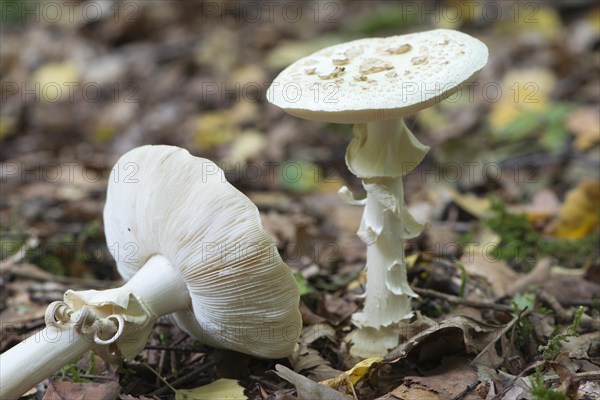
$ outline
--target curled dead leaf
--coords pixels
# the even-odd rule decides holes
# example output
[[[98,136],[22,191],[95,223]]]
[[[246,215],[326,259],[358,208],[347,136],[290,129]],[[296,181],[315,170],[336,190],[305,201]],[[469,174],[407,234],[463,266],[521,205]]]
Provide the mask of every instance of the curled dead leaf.
[[[491,343],[496,340],[503,327],[481,322],[465,316],[454,316],[429,328],[410,338],[388,353],[384,359],[390,362],[394,362],[409,357],[419,363],[435,360],[440,360],[444,357],[464,350],[471,354],[476,354],[485,349]],[[489,353],[490,364],[495,363],[499,356],[491,348]],[[483,359],[479,353],[480,358]]]

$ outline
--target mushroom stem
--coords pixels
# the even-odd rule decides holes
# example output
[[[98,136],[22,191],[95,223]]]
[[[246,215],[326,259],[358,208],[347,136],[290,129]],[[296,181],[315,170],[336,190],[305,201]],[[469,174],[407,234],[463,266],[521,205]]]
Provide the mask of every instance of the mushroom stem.
[[[77,332],[72,324],[67,327],[63,326],[59,327],[48,326],[4,353],[0,358],[0,398],[8,400],[17,399],[27,391],[59,369],[71,362],[75,361],[94,346],[94,342]]]
[[[100,291],[93,290],[76,292],[70,290],[65,293],[64,302],[55,302],[50,305],[46,314],[47,327],[0,355],[0,399],[15,399],[65,365],[81,356],[90,349],[95,349],[99,354],[109,358],[119,355],[129,358],[138,353],[145,344],[149,334],[158,316],[165,315],[191,307],[188,289],[181,276],[170,264],[164,256],[156,255],[149,259],[143,267],[122,287]]]
[[[362,180],[367,193],[366,204],[358,234],[367,245],[367,281],[365,305],[363,311],[354,315],[353,320],[357,326],[377,328],[390,326],[411,316],[410,297],[416,297],[407,281],[404,248],[404,241],[420,234],[424,226],[413,219],[407,210],[404,201],[403,176],[413,170],[421,161],[429,149],[421,144],[400,119],[355,125],[354,129],[355,137],[347,148],[346,161],[350,170]]]
[[[181,275],[171,265],[168,259],[160,255],[155,255],[147,261],[145,265],[123,286],[117,290],[119,290],[132,293],[144,302],[145,306],[156,316],[160,316],[170,314],[174,312],[191,308],[191,301],[189,291]]]

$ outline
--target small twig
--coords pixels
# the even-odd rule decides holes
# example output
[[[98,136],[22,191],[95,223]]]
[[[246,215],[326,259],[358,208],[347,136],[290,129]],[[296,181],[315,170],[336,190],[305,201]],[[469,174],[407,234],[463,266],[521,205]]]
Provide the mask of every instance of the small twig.
[[[17,251],[10,256],[0,261],[0,272],[4,272],[11,269],[25,258],[27,251],[31,249],[35,249],[39,244],[39,240],[35,237],[29,237],[22,245]]]
[[[522,378],[532,371],[545,364],[546,362],[542,360],[534,363],[526,368],[522,371],[512,380],[508,386],[506,386],[502,393],[495,397],[494,399],[501,399],[514,385],[518,379]],[[571,375],[574,382],[589,381],[596,381],[600,380],[600,371],[590,371],[586,372],[574,373]],[[560,382],[561,378],[557,375],[544,375],[544,382],[549,383],[555,383]]]
[[[574,373],[571,375],[574,382],[589,381],[596,381],[600,380],[600,371],[588,371],[586,372]],[[544,377],[544,381],[549,383],[553,383],[560,382],[560,377],[557,375],[548,375]]]
[[[459,400],[463,398],[477,386],[476,384],[472,384],[470,385],[468,384],[466,388],[455,396],[450,399],[453,400]]]
[[[92,279],[76,278],[73,277],[56,275],[49,273],[26,271],[20,270],[16,268],[11,268],[10,273],[16,277],[44,282],[50,281],[71,286],[79,286],[88,288],[103,289],[115,284],[115,282]]]
[[[539,290],[536,294],[539,299],[552,308],[556,315],[559,323],[569,324],[573,321],[574,313],[566,310],[562,306],[556,297],[544,290]],[[581,328],[587,331],[600,329],[600,321],[585,314],[584,313],[579,324]],[[580,306],[584,304],[576,304]]]
[[[164,368],[164,363],[166,355],[166,351],[162,350],[160,350],[160,353],[159,360],[157,368],[158,368],[158,372],[162,373],[162,372]],[[158,385],[159,383],[158,376],[154,384]]]
[[[493,309],[499,311],[505,311],[510,312],[514,310],[510,305],[499,304],[489,301],[481,301],[471,300],[452,295],[447,294],[433,290],[429,289],[417,288],[412,289],[418,294],[425,297],[432,297],[442,299],[452,304],[463,305],[479,308],[489,309]]]
[[[280,390],[283,389],[279,386],[273,383],[266,380],[262,377],[254,375],[250,375],[249,378],[265,386],[274,391]]]
[[[182,353],[203,353],[207,350],[203,350],[191,348],[181,348],[173,346],[150,345],[146,345],[143,349],[149,350],[170,351]]]
[[[485,354],[494,346],[496,342],[512,328],[521,318],[526,316],[533,311],[525,308],[504,327],[500,332],[497,337],[486,346],[477,356],[474,360],[476,364],[478,359],[482,354]]]
[[[568,323],[572,322],[573,315],[564,309],[556,298],[544,290],[538,290],[537,293],[538,298],[552,308],[558,319],[562,323]]]
[[[89,374],[80,374],[79,377],[92,380],[97,380],[112,381],[116,378],[110,376],[106,376]]]
[[[501,394],[495,396],[494,399],[502,399],[507,392],[512,388],[517,381],[519,379],[526,375],[526,374],[532,370],[537,368],[545,364],[545,361],[542,360],[535,363],[527,367],[516,376],[512,380],[509,385],[506,386]]]
[[[169,389],[174,393],[176,393],[176,389],[157,372],[156,370],[146,363],[143,363],[143,365],[156,375],[166,386],[167,390],[169,390]]]
[[[192,378],[198,378],[198,374],[212,367],[216,362],[211,360],[205,364],[199,367],[194,369],[188,373],[175,380],[167,387],[160,388],[151,393],[150,395],[156,395],[156,396],[164,394],[170,389],[174,391],[176,390],[173,388],[179,386],[185,383]]]

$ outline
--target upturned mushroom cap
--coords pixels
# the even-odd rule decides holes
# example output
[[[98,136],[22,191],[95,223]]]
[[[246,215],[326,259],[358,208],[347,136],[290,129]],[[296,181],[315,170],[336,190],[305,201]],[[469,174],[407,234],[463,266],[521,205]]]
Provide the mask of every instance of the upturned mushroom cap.
[[[211,346],[225,348],[261,357],[273,358],[286,356],[292,352],[301,328],[301,317],[299,311],[299,291],[291,271],[279,256],[273,240],[262,227],[258,211],[250,200],[226,181],[222,170],[209,160],[193,157],[186,150],[170,146],[144,146],[133,150],[122,156],[111,172],[104,215],[104,222],[107,242],[115,257],[119,273],[128,281],[154,255],[163,255],[179,273],[187,285],[191,299],[192,309],[172,314],[173,319],[190,335]]]
[[[370,38],[357,40],[325,48],[295,62],[279,74],[268,90],[267,100],[294,116],[310,120],[338,123],[357,123],[404,117],[441,101],[459,90],[461,86],[471,81],[487,62],[488,50],[484,43],[466,34],[453,30],[440,29],[425,32],[381,38]]]

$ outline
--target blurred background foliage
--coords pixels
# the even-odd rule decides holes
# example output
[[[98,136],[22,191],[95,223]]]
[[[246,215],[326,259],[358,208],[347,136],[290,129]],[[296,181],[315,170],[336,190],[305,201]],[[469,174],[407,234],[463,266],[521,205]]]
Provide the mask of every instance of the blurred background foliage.
[[[146,144],[169,144],[184,147],[193,154],[214,160],[225,170],[231,182],[250,196],[277,226],[276,212],[289,213],[290,198],[301,202],[312,219],[295,218],[291,234],[278,226],[270,228],[283,245],[304,236],[316,243],[321,236],[338,239],[345,228],[333,210],[338,203],[334,193],[344,184],[361,193],[360,183],[348,173],[344,160],[345,147],[351,138],[351,126],[321,124],[292,118],[266,102],[266,88],[279,71],[295,60],[325,46],[357,38],[400,34],[437,28],[460,29],[484,41],[490,49],[490,60],[475,84],[447,100],[410,118],[407,123],[432,150],[422,165],[407,177],[407,203],[429,220],[468,222],[482,217],[492,195],[502,200],[512,211],[524,213],[532,229],[545,237],[582,238],[597,229],[600,124],[599,119],[600,89],[599,66],[600,7],[593,1],[453,1],[405,2],[377,1],[250,2],[224,1],[80,1],[70,2],[2,0],[0,62],[2,107],[0,114],[2,177],[1,217],[5,256],[15,252],[15,235],[34,236],[47,240],[58,237],[77,238],[84,231],[97,232],[84,240],[101,240],[101,212],[109,169],[119,156],[134,147]],[[575,205],[565,208],[567,193],[573,193]],[[310,226],[324,224],[318,235]],[[63,266],[52,271],[73,273]],[[111,263],[105,248],[105,263]],[[451,205],[461,212],[452,214]]]

